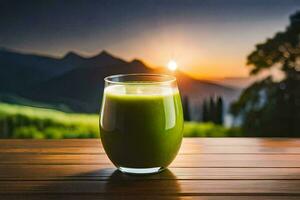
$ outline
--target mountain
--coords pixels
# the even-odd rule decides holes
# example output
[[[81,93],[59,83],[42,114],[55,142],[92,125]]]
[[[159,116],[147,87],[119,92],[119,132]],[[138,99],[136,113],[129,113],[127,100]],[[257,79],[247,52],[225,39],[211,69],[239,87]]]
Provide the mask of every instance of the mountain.
[[[0,50],[0,92],[4,93],[12,93],[19,92],[31,86],[50,79],[60,75],[76,67],[78,61],[75,63],[73,58],[69,59],[70,55],[64,58],[53,58],[53,57],[22,53],[2,48]]]
[[[103,50],[100,54],[87,58],[82,56],[74,52],[67,53],[64,57],[60,58],[31,54],[23,53],[4,48],[0,48],[0,93],[13,93],[24,92],[28,88],[35,85],[39,84],[61,75],[69,71],[78,67],[82,67],[86,65],[92,65],[105,66],[124,63],[121,59],[116,58],[112,56],[107,52]]]
[[[149,68],[136,61],[128,62],[119,59],[113,60],[113,56],[110,57],[101,55],[96,58],[92,58],[91,62],[87,63],[84,67],[79,67],[62,75],[40,84],[30,89],[30,91],[27,91],[22,95],[28,98],[43,102],[47,101],[53,103],[63,103],[69,105],[74,110],[80,112],[98,112],[104,86],[104,82],[103,79],[107,76],[114,74],[125,73],[143,73],[152,72]],[[99,60],[108,61],[110,65],[105,65]],[[98,63],[94,61],[98,59]]]
[[[145,65],[142,61],[135,59],[131,61],[127,61],[112,55],[105,50],[94,56],[88,57],[84,57],[74,52],[70,52],[60,58],[56,58],[31,54],[26,54],[4,50],[0,50],[0,72],[1,81],[0,93],[15,95],[37,102],[54,105],[65,105],[77,112],[83,112],[94,113],[99,112],[104,85],[103,79],[107,76],[114,74],[135,73],[171,73],[161,69],[153,69]],[[236,89],[205,81],[194,79],[179,71],[174,74],[177,77],[181,94],[188,97],[192,108],[199,106],[206,97],[210,96],[222,96],[227,104],[237,97],[240,91]],[[191,109],[196,117],[200,110],[195,109]]]
[[[23,94],[28,98],[43,102],[47,101],[53,103],[63,103],[69,106],[74,110],[78,112],[90,112],[92,113],[99,112],[104,84],[103,79],[107,76],[114,74],[139,73],[161,73],[163,70],[151,69],[142,62],[136,59],[130,62],[118,59],[110,65],[102,65],[101,62],[92,62],[88,63],[83,67],[79,67],[53,79],[40,84]],[[227,103],[231,102],[239,93],[239,91],[234,89],[205,81],[196,80],[188,76],[181,72],[176,72],[176,76],[178,80],[180,90],[182,95],[189,98],[191,106],[201,104],[204,98],[217,95],[222,96]],[[170,72],[164,71],[165,74]]]

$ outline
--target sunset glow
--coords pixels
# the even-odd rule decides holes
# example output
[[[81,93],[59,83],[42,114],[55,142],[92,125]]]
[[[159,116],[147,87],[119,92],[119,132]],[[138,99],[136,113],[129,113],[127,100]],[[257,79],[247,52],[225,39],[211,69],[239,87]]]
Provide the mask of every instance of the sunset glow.
[[[176,70],[178,66],[175,60],[170,60],[167,65],[167,68],[171,71],[175,71]]]
[[[134,3],[119,0],[115,2],[122,2],[121,5],[104,0],[91,3],[74,3],[67,5],[63,2],[57,0],[57,5],[52,3],[47,6],[41,2],[32,7],[23,2],[21,6],[16,6],[10,1],[5,1],[9,8],[1,4],[0,9],[1,16],[0,25],[0,46],[26,53],[41,54],[60,58],[69,52],[73,51],[87,57],[98,55],[103,49],[116,57],[129,61],[136,59],[140,60],[151,68],[162,68],[172,71],[179,70],[198,79],[211,79],[227,77],[245,77],[249,75],[250,67],[246,66],[248,55],[255,49],[255,45],[264,41],[288,25],[289,21],[288,16],[300,7],[300,1],[290,0],[283,1],[273,0],[277,3],[271,3],[267,0],[253,0],[245,1],[230,0],[225,3],[221,0],[201,1],[194,0],[188,1],[173,0],[170,4],[168,0],[140,1],[133,1]],[[169,64],[171,58],[176,60]]]

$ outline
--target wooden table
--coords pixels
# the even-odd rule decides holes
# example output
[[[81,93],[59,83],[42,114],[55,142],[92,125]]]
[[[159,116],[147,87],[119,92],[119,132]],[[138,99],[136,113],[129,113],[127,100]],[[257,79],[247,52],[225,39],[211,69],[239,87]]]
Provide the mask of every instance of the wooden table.
[[[99,139],[67,140],[0,140],[0,199],[70,199],[74,200],[81,199],[171,199],[232,200],[240,199],[245,200],[258,200],[273,199],[278,200],[287,199],[300,200],[300,139],[270,139],[242,138],[194,139],[184,139],[180,152],[176,159],[171,165],[169,169],[159,174],[144,176],[130,176],[122,174],[116,170],[105,155]]]

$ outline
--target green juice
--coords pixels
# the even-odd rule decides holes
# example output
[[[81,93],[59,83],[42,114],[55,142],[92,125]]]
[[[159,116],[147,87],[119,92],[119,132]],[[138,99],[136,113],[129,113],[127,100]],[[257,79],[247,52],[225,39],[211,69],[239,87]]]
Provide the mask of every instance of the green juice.
[[[143,85],[139,86],[135,85],[116,85],[107,87],[104,92],[100,123],[100,127],[101,139],[105,150],[109,158],[117,167],[140,168],[167,167],[175,157],[180,147],[182,139],[183,121],[182,109],[180,96],[178,90],[170,87]]]

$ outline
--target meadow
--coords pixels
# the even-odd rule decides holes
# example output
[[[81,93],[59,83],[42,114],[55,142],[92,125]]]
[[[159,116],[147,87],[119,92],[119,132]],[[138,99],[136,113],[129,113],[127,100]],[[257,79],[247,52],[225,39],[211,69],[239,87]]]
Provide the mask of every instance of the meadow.
[[[67,113],[51,109],[40,108],[2,103],[0,103],[0,138],[23,138],[46,139],[56,139],[79,138],[97,138],[101,135],[99,134],[98,121],[99,117],[95,114],[83,114]],[[241,131],[237,128],[226,128],[222,126],[207,122],[206,123],[192,122],[185,122],[184,129],[184,137],[227,137],[242,136]]]

